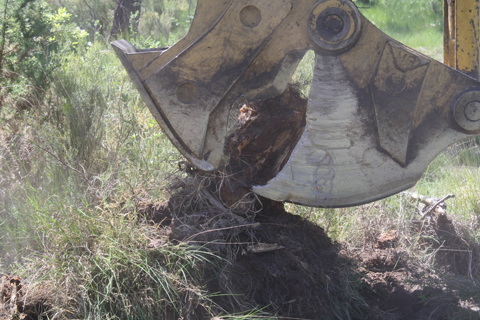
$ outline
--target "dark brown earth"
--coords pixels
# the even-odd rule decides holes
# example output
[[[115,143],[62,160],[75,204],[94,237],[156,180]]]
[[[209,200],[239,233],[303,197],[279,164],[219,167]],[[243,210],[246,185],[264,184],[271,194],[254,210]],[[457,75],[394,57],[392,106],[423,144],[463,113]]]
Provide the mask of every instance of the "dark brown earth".
[[[222,211],[206,198],[197,198],[186,185],[168,201],[156,205],[150,204],[140,206],[137,212],[158,230],[158,238],[152,240],[151,247],[156,247],[171,243],[188,243],[201,246],[223,258],[215,263],[206,265],[203,271],[203,286],[207,293],[214,295],[215,309],[218,314],[245,312],[254,308],[283,319],[343,319],[406,320],[479,319],[479,313],[462,307],[454,286],[442,280],[441,274],[461,275],[464,271],[463,262],[464,256],[439,254],[435,270],[427,270],[412,262],[406,252],[396,246],[395,232],[383,234],[370,247],[362,249],[350,249],[345,245],[332,242],[321,227],[309,221],[285,211],[283,204],[260,198],[263,207],[249,216],[241,217],[227,210]],[[39,319],[38,315],[50,307],[40,300],[22,304],[24,290],[20,278],[4,276],[1,283],[1,314],[12,314],[12,307],[21,319]],[[445,241],[456,245],[457,237],[453,232],[448,218],[433,215],[427,227],[429,232],[437,233]],[[197,319],[210,319],[212,310],[208,313],[198,306],[195,310]],[[186,193],[190,194],[191,202],[187,200]],[[468,306],[468,300],[462,303]]]
[[[232,134],[226,138],[225,150],[230,157],[229,162],[224,171],[230,177],[221,188],[221,194],[223,200],[229,207],[249,191],[252,185],[263,185],[278,174],[288,160],[295,146],[303,133],[306,123],[306,111],[308,99],[305,99],[295,87],[289,86],[281,95],[265,100],[259,100],[244,104],[239,111],[237,126]]]
[[[219,268],[205,270],[205,284],[208,292],[218,295],[214,300],[225,312],[233,313],[251,310],[253,306],[284,319],[344,319],[405,320],[480,319],[478,313],[461,307],[455,290],[439,280],[439,269],[451,268],[456,262],[439,259],[437,270],[426,270],[411,262],[407,253],[396,247],[395,232],[382,234],[370,248],[350,250],[344,245],[332,242],[321,227],[284,210],[283,204],[265,199],[261,199],[264,208],[249,221],[253,228],[243,228],[234,233],[221,231],[203,234],[196,239],[211,244],[206,246],[225,259],[226,263]],[[171,241],[184,241],[200,230],[186,232],[183,223],[193,223],[184,213],[173,218],[171,224],[166,229]],[[149,215],[156,220],[171,221],[164,209],[176,207],[174,198],[167,202],[149,209]],[[432,220],[432,231],[442,233],[444,224]],[[214,242],[230,244],[219,245]],[[224,217],[227,221],[232,217]]]
[[[23,285],[20,278],[16,276],[6,276],[6,275],[1,278],[0,287],[0,320],[30,320],[47,319],[49,316],[48,308],[51,310],[51,306],[41,296],[37,299],[29,300],[26,304],[24,299],[27,289]],[[39,316],[43,314],[43,317]]]

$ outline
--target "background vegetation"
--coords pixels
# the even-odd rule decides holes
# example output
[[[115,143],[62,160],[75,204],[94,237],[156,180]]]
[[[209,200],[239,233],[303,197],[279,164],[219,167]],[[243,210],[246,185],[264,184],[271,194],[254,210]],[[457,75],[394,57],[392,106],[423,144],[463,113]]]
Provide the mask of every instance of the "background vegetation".
[[[177,173],[177,164],[182,158],[159,129],[109,45],[115,1],[63,0],[0,0],[0,194],[0,273],[20,275],[29,289],[27,300],[43,299],[44,313],[50,318],[122,319],[142,319],[188,317],[194,303],[222,318],[270,318],[257,309],[243,315],[220,315],[202,286],[201,275],[205,265],[216,263],[217,257],[201,247],[184,244],[163,246],[155,249],[148,247],[156,228],[144,224],[136,213],[144,204],[160,202],[168,197],[165,187],[170,174]],[[287,209],[324,226],[330,237],[352,248],[365,246],[368,240],[386,230],[399,230],[402,243],[421,264],[431,267],[433,256],[429,246],[419,251],[422,235],[412,233],[408,227],[418,218],[418,213],[405,195],[399,195],[361,207],[341,209],[317,209],[288,204]],[[440,198],[449,192],[458,196],[449,203],[448,210],[463,238],[477,245],[480,238],[480,183],[478,147],[473,140],[448,149],[435,160],[413,191]],[[442,0],[365,0],[357,2],[364,14],[387,34],[437,59],[442,56]],[[195,10],[195,0],[143,0],[139,28],[126,36],[139,48],[171,46],[187,31]],[[308,54],[293,80],[306,84],[311,77],[313,54]],[[474,285],[469,297],[479,297],[480,288]]]

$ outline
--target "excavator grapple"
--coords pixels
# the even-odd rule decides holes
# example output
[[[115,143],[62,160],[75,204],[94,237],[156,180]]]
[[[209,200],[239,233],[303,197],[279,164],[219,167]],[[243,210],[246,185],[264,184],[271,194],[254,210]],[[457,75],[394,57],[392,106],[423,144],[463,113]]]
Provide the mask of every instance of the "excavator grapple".
[[[214,171],[226,166],[231,158],[225,141],[232,136],[246,103],[275,97],[283,93],[306,51],[314,50],[316,61],[301,134],[292,147],[277,151],[281,166],[269,180],[250,187],[256,194],[275,200],[322,207],[339,207],[357,205],[389,196],[413,186],[436,155],[453,143],[480,133],[480,83],[475,79],[409,48],[381,32],[361,14],[353,2],[345,0],[199,0],[189,33],[172,47],[146,50],[137,49],[124,40],[114,42],[113,47],[158,123],[167,136],[193,166],[204,171]]]

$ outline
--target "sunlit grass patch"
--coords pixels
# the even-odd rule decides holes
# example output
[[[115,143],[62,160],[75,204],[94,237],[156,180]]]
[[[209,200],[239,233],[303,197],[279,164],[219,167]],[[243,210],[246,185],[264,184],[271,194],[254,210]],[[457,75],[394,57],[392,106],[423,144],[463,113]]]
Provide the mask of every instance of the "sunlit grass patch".
[[[443,27],[442,2],[437,0],[420,0],[416,1],[406,0],[379,0],[377,1],[371,1],[371,5],[365,5],[358,1],[355,3],[360,7],[360,11],[377,27],[383,32],[395,39],[439,61],[443,61]]]
[[[208,303],[208,299],[203,295],[199,280],[205,264],[216,259],[211,254],[200,247],[190,247],[186,245],[171,245],[154,248],[147,248],[150,238],[155,230],[139,223],[134,215],[125,214],[122,210],[103,210],[99,208],[81,207],[69,204],[37,190],[27,201],[23,209],[29,209],[28,213],[23,213],[23,218],[33,222],[32,227],[33,231],[29,234],[34,245],[24,249],[22,263],[15,266],[16,273],[24,279],[24,284],[32,288],[40,286],[55,288],[55,294],[44,297],[55,308],[50,313],[95,319],[151,319],[157,317],[169,318],[177,314],[190,314],[199,303]]]

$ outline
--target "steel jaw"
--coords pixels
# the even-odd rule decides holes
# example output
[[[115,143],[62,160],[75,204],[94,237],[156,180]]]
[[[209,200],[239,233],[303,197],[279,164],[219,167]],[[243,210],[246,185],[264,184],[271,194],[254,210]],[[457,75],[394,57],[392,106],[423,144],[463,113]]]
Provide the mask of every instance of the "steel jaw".
[[[284,91],[304,54],[309,50],[315,50],[316,60],[306,113],[306,124],[303,134],[280,172],[264,185],[251,186],[254,192],[271,199],[321,207],[342,207],[362,204],[386,197],[413,186],[437,154],[455,142],[480,133],[480,82],[409,48],[384,34],[365,18],[350,0],[199,0],[196,13],[189,33],[171,48],[138,50],[123,39],[112,44],[116,52],[163,131],[190,162],[201,170],[210,171],[223,167],[230,157],[225,151],[225,139],[234,129],[240,100],[252,101],[276,96]]]

